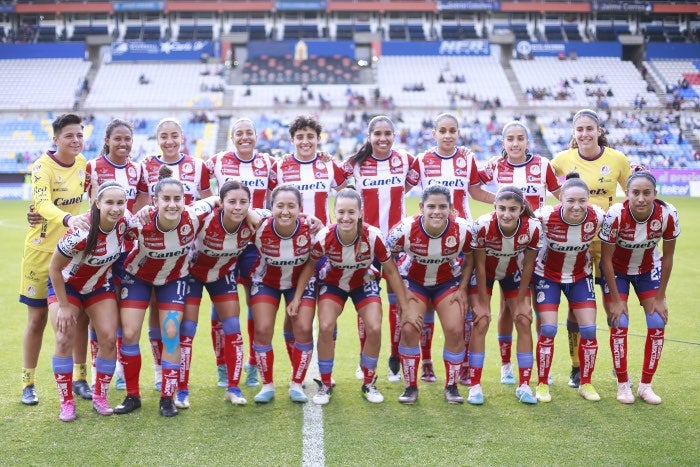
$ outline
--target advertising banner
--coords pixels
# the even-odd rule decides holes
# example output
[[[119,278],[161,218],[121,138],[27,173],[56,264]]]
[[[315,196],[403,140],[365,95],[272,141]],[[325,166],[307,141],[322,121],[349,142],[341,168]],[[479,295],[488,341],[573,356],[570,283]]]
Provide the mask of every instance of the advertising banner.
[[[112,61],[189,61],[200,60],[203,54],[207,54],[210,56],[218,56],[216,44],[212,41],[172,42],[147,41],[143,42],[116,42],[112,44],[111,49]]]

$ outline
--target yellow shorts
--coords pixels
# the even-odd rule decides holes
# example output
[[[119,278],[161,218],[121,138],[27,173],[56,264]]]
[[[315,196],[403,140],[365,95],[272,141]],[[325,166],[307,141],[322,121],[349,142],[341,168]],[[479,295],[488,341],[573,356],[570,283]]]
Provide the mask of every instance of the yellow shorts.
[[[53,253],[34,249],[29,247],[25,246],[21,267],[21,276],[19,293],[20,295],[19,301],[29,306],[36,307],[47,307],[48,269]]]
[[[594,278],[597,280],[602,277],[602,272],[600,268],[601,252],[602,248],[602,244],[601,240],[597,239],[592,242],[589,249],[589,253],[593,264]]]

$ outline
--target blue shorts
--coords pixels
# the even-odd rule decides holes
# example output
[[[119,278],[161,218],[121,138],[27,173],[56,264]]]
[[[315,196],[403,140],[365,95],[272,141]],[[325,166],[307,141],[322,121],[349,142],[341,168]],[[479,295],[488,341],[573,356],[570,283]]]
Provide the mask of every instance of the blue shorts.
[[[324,283],[319,280],[319,302],[323,300],[331,300],[337,303],[342,307],[345,303],[348,297],[350,297],[357,311],[371,303],[381,303],[380,292],[381,291],[378,280],[372,280],[350,291],[346,291],[336,286]]]
[[[185,297],[187,290],[189,276],[184,277],[156,287],[152,284],[142,280],[126,272],[122,282],[120,296],[120,307],[125,308],[147,309],[153,292],[155,292],[156,301],[159,310],[180,311],[184,311]]]
[[[71,304],[79,308],[86,308],[91,306],[98,302],[109,299],[116,300],[114,284],[111,277],[104,285],[93,291],[85,294],[80,293],[68,284],[65,284],[65,289],[68,300]],[[49,278],[48,285],[48,304],[57,303],[58,299],[55,294],[54,288]]]
[[[214,282],[204,283],[190,275],[188,279],[188,287],[186,301],[187,304],[199,305],[203,295],[203,290],[205,287],[213,303],[232,301],[238,301],[238,296],[236,276],[238,274],[233,270]]]
[[[535,308],[538,313],[547,312],[557,312],[560,304],[562,291],[567,298],[571,309],[595,308],[595,298],[593,276],[589,275],[573,283],[562,284],[534,274],[533,279],[535,291]]]
[[[121,282],[125,275],[124,262],[130,252],[122,252],[117,260],[113,263],[112,268],[112,273],[116,286],[120,287]]]
[[[253,268],[260,255],[255,245],[251,243],[243,250],[237,259],[235,271],[236,271],[236,279],[243,285],[250,288]]]
[[[281,290],[273,288],[259,282],[253,282],[250,291],[250,304],[252,306],[258,303],[268,303],[278,307],[282,296],[284,296],[286,303],[290,303],[294,297],[296,289],[292,288]],[[314,307],[316,302],[316,280],[313,276],[302,294],[301,305]]]
[[[626,301],[629,295],[630,285],[632,285],[638,297],[640,302],[646,299],[655,297],[660,284],[661,267],[653,269],[646,273],[635,275],[628,275],[615,273],[615,280],[618,291],[622,299]],[[610,301],[610,296],[609,289],[604,279],[601,282],[604,294],[604,301]]]
[[[460,276],[444,283],[431,286],[423,286],[407,278],[403,279],[409,291],[414,292],[412,293],[428,307],[432,301],[433,307],[437,307],[439,303],[449,295],[457,290],[460,282]]]
[[[499,280],[504,298],[508,299],[517,297],[520,285],[521,274],[519,270],[514,274]],[[475,273],[473,273],[470,279],[468,287],[468,295],[478,295],[478,292]],[[488,296],[492,295],[492,290],[496,280],[488,279],[486,281]],[[529,296],[529,290],[528,288],[527,296]]]

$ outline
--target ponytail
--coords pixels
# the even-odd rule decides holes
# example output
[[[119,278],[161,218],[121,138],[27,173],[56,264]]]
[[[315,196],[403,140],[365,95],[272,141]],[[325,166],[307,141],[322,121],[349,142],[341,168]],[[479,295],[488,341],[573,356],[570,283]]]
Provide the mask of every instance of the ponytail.
[[[97,205],[97,201],[99,201],[107,190],[114,188],[120,189],[126,198],[126,193],[123,187],[116,181],[107,181],[98,188],[96,196],[90,208],[89,214],[90,218],[90,226],[86,240],[85,246],[82,252],[82,259],[84,259],[93,253],[97,245],[99,229],[100,229],[100,220],[101,212]]]

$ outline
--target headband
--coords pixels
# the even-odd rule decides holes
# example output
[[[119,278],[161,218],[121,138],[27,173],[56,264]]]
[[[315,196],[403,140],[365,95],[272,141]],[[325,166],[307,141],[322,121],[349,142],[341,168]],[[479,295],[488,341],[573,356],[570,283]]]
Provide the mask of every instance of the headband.
[[[644,178],[648,180],[656,187],[657,183],[656,179],[652,173],[646,170],[642,169],[637,169],[628,179],[626,185],[628,189],[630,184],[634,180],[638,178]]]
[[[594,111],[590,109],[582,109],[575,114],[572,121],[573,122],[575,123],[578,118],[586,116],[594,120],[599,127],[600,125],[600,119],[597,113]]]
[[[527,137],[529,141],[530,139],[530,133],[529,128],[526,127],[524,123],[518,120],[514,120],[505,124],[502,131],[502,138],[505,138],[506,130],[514,126],[518,126],[522,128],[525,132]]]
[[[516,187],[512,186],[504,186],[497,191],[496,195],[496,199],[503,195],[507,194],[511,194],[516,198],[523,204],[525,203],[525,199],[523,195],[522,190]]]
[[[114,188],[116,189],[120,189],[126,195],[126,191],[124,187],[118,184],[103,184],[98,190],[96,194],[96,198],[99,198],[106,190]]]

